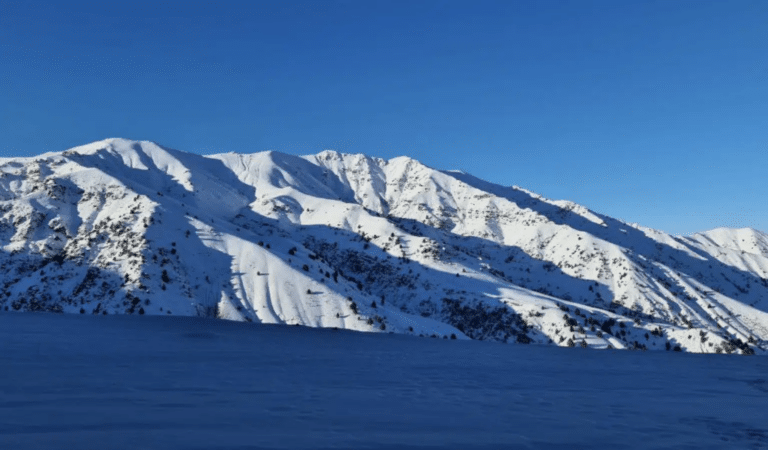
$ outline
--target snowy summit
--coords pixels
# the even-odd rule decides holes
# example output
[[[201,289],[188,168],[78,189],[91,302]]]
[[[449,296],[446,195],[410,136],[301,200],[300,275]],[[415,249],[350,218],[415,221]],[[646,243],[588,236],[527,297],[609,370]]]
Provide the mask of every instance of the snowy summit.
[[[613,219],[567,201],[552,201],[520,188],[498,186],[458,171],[438,171],[405,156],[388,160],[328,151],[301,157],[272,152],[202,156],[165,148],[151,142],[110,139],[32,158],[0,158],[0,264],[5,275],[0,291],[2,310],[51,311],[78,314],[133,314],[199,316],[245,321],[526,344],[717,353],[765,354],[768,349],[768,235],[752,229],[720,229],[681,238]]]

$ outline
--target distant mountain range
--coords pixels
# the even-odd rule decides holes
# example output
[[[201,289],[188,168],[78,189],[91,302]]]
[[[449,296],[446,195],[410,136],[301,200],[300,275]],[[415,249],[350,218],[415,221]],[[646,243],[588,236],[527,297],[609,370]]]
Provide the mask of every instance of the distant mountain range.
[[[218,317],[233,320],[410,334],[434,337],[604,348],[759,354],[768,353],[768,235],[753,229],[720,229],[679,238],[610,218],[570,202],[549,200],[520,188],[498,186],[461,172],[435,170],[405,156],[388,160],[328,151],[301,157],[272,152],[202,156],[165,148],[151,142],[110,139],[32,158],[0,158],[0,306],[3,310],[52,311],[79,314],[153,314]]]

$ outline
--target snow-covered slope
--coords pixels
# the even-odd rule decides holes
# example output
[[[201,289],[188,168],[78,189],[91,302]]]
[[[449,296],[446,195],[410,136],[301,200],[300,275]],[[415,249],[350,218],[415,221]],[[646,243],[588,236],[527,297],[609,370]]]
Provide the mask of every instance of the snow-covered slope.
[[[302,158],[273,152],[200,156],[165,148],[150,142],[109,139],[56,154],[0,160],[0,266],[5,274],[0,290],[0,307],[15,310],[47,310],[87,314],[163,314],[213,316],[236,320],[435,336],[577,346],[718,352],[765,353],[768,343],[768,236],[755,230],[715,230],[684,239],[617,221],[570,202],[548,200],[523,189],[501,187],[460,172],[439,172],[405,156],[388,160],[328,151]]]

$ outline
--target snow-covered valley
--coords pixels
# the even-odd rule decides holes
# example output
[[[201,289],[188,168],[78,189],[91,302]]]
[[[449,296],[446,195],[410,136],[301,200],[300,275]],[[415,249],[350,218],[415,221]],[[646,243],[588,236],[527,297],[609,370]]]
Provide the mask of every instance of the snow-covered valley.
[[[58,153],[0,160],[0,267],[4,274],[0,290],[0,309],[7,311],[43,311],[104,315],[125,314],[216,317],[230,320],[425,336],[559,346],[720,353],[765,354],[768,349],[768,235],[753,229],[720,229],[681,238],[616,220],[567,201],[551,201],[521,188],[498,186],[460,172],[434,170],[404,156],[390,160],[326,151],[303,158],[274,152],[201,156],[165,148],[150,142],[108,139]]]
[[[221,449],[528,449],[545,450],[581,448],[707,450],[768,448],[765,412],[768,407],[768,359],[726,355],[703,355],[668,352],[601,351],[422,338],[410,336],[225,321],[191,317],[109,316],[0,312],[0,449],[106,448]]]

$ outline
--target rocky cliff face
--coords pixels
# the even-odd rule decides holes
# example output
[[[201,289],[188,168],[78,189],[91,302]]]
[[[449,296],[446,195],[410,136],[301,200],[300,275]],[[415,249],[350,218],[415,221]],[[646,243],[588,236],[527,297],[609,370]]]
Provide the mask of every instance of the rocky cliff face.
[[[566,201],[551,201],[520,188],[501,187],[460,172],[441,172],[404,157],[387,160],[328,151],[302,158],[273,152],[200,156],[168,149],[149,142],[112,139],[36,158],[0,159],[0,266],[4,274],[0,288],[0,309],[40,310],[87,314],[166,314],[216,316],[236,320],[553,345],[764,354],[768,346],[768,235],[749,229],[720,229],[683,238],[617,221]]]

